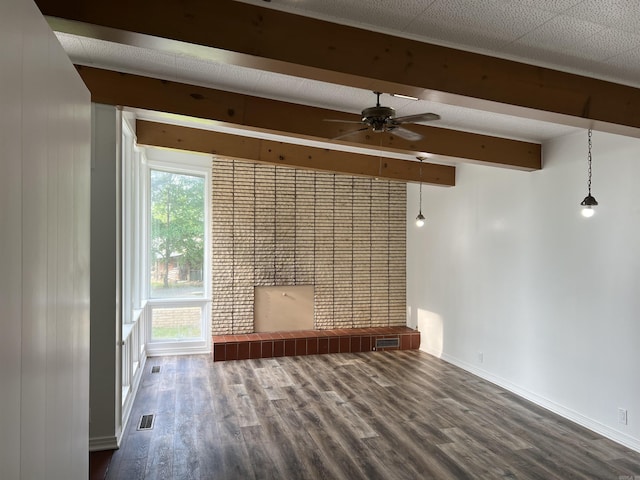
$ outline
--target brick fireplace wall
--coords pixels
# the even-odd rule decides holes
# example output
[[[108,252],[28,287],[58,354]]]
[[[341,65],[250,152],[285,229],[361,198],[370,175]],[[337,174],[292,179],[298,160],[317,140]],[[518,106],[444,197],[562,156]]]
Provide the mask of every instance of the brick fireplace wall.
[[[214,159],[212,181],[212,328],[213,335],[253,333],[254,286],[314,285],[314,328],[323,329],[401,326],[406,325],[406,184],[259,164],[236,160]]]

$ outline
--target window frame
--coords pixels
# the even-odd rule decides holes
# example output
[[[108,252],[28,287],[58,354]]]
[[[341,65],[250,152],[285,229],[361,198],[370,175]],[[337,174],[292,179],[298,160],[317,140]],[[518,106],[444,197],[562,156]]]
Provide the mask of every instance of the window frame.
[[[148,355],[161,355],[201,353],[211,353],[211,317],[210,313],[211,299],[211,207],[211,162],[210,158],[186,152],[166,151],[147,149],[143,178],[140,179],[143,184],[144,198],[144,213],[145,223],[143,248],[140,255],[145,259],[145,266],[143,283],[146,296],[147,321],[146,326],[147,349]],[[204,178],[204,233],[203,296],[195,298],[150,298],[150,267],[149,263],[151,248],[151,203],[150,178],[152,169],[178,174],[198,176]],[[153,340],[152,335],[153,308],[173,308],[198,307],[202,310],[201,325],[202,336],[198,339]]]

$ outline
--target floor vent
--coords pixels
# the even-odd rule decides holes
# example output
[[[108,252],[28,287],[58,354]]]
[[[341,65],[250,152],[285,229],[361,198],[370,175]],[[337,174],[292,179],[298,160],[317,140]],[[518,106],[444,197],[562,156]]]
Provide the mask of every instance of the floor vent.
[[[160,372],[160,368],[162,367],[158,366],[153,366],[151,370],[151,373],[158,373]]]
[[[149,414],[147,415],[142,415],[139,423],[138,426],[137,430],[149,430],[153,429],[155,419],[153,414]]]
[[[388,338],[376,339],[375,345],[376,349],[390,348],[395,347],[399,347],[399,338],[397,337],[395,338]]]

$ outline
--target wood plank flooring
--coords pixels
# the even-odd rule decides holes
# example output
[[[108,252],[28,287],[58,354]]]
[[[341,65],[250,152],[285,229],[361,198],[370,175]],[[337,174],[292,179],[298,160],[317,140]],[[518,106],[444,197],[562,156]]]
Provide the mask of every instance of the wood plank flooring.
[[[640,454],[617,444],[534,405],[494,385],[418,350],[286,357],[213,363],[208,356],[149,358],[121,447],[113,456],[107,476],[108,480],[165,479],[249,480],[254,479],[346,479],[601,479],[640,478]],[[155,414],[155,427],[148,431],[135,430],[142,414]],[[161,373],[150,373],[153,365],[161,366]]]

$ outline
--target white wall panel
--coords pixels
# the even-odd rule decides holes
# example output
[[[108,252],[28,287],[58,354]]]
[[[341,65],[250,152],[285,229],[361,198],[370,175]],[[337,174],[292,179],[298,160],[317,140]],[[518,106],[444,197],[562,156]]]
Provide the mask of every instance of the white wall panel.
[[[91,267],[91,370],[90,398],[91,412],[90,437],[93,444],[99,443],[116,446],[119,433],[119,411],[115,410],[119,399],[116,376],[117,367],[116,350],[116,324],[118,320],[117,263],[118,224],[117,207],[117,175],[118,169],[117,146],[119,145],[117,129],[118,116],[115,107],[93,104],[93,159],[91,193]]]
[[[21,461],[21,475],[25,478],[46,478],[46,438],[41,427],[46,425],[46,403],[48,397],[46,387],[47,351],[47,288],[48,222],[47,207],[49,203],[47,183],[48,161],[48,111],[53,104],[52,98],[54,83],[49,82],[48,52],[49,32],[30,19],[26,21],[23,48],[23,58],[31,60],[24,63],[22,72],[23,108],[22,124],[29,127],[21,133],[30,141],[23,141],[22,169],[23,251],[24,256],[22,286],[23,293],[22,338],[21,451],[28,451],[30,455],[23,455]]]
[[[19,477],[20,465],[20,426],[21,342],[22,289],[21,244],[22,240],[21,189],[22,168],[20,160],[22,156],[21,128],[22,120],[21,93],[22,87],[20,66],[22,55],[21,45],[23,40],[22,23],[23,13],[20,0],[7,0],[0,3],[0,45],[12,45],[16,48],[0,48],[0,108],[2,112],[0,116],[0,255],[2,261],[2,274],[0,278],[0,304],[2,308],[0,315],[0,386],[0,458],[0,478],[14,479]]]
[[[428,222],[422,230],[408,227],[407,275],[409,325],[418,325],[422,335],[421,348],[504,386],[590,428],[640,450],[640,429],[638,400],[640,396],[640,361],[638,312],[640,308],[640,210],[636,200],[637,180],[640,176],[640,140],[594,132],[593,141],[593,193],[600,203],[595,216],[588,220],[579,215],[579,203],[586,194],[587,136],[585,132],[558,139],[544,146],[545,168],[532,174],[466,165],[458,167],[455,189],[424,188],[423,209]],[[618,423],[618,408],[628,409],[629,425]],[[409,187],[408,209],[418,201],[417,188]]]
[[[0,478],[86,478],[88,466],[88,374],[89,199],[90,109],[88,92],[36,7],[30,0],[9,0],[0,4],[0,42],[11,47],[0,51],[0,104],[3,114],[0,120],[1,196],[0,247],[3,257],[0,291],[2,308],[0,419]]]
[[[91,131],[91,106],[83,100],[74,102],[73,116],[75,124],[71,138],[74,177],[73,222],[74,228],[73,232],[74,276],[73,295],[75,299],[75,306],[73,314],[72,350],[74,354],[72,392],[75,392],[71,401],[73,415],[71,426],[71,451],[75,453],[71,457],[71,472],[83,472],[87,466],[86,454],[82,455],[76,452],[83,452],[88,443],[89,416],[90,344],[90,245],[91,171],[89,158]]]

